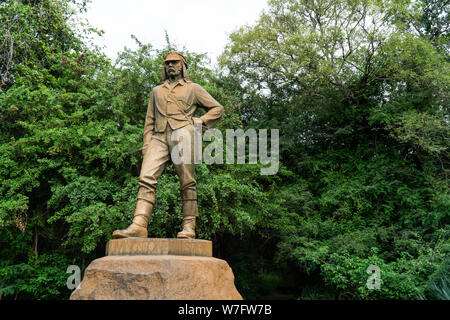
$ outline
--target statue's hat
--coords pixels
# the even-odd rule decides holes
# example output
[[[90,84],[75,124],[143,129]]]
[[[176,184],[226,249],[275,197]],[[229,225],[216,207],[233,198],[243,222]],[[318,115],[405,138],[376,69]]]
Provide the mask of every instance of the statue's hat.
[[[187,69],[187,65],[185,57],[181,54],[175,51],[170,51],[172,52],[168,52],[165,57],[164,62],[167,61],[177,61],[182,60],[185,65]]]

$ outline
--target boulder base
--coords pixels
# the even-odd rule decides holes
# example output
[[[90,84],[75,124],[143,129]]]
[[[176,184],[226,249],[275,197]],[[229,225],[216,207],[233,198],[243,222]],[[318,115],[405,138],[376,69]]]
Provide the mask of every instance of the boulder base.
[[[70,300],[242,300],[241,294],[235,289],[233,272],[226,261],[212,257],[196,256],[164,255],[126,255],[122,256],[108,256],[92,261],[85,271],[83,280],[76,290],[71,295]]]

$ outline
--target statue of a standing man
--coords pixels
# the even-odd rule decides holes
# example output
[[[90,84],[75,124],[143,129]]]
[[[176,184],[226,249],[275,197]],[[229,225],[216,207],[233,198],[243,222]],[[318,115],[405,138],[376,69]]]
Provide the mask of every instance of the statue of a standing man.
[[[203,130],[209,129],[217,123],[222,116],[224,109],[208,92],[199,85],[188,80],[186,59],[182,54],[172,51],[165,56],[163,74],[163,83],[152,90],[149,101],[145,123],[143,139],[143,160],[139,180],[139,189],[137,203],[132,224],[126,230],[117,230],[113,232],[113,238],[141,237],[148,237],[148,220],[154,206],[157,181],[171,157],[172,151],[177,145],[179,141],[172,141],[172,136],[186,136],[190,137],[191,146],[190,151],[190,161],[172,161],[180,180],[183,219],[183,230],[177,234],[177,238],[195,238],[195,220],[198,215],[196,184],[194,177],[194,122],[201,122]],[[200,119],[192,117],[198,106],[208,110]]]

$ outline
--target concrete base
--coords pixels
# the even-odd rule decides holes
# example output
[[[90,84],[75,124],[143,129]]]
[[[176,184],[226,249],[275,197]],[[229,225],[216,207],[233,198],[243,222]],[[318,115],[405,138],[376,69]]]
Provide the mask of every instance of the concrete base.
[[[201,256],[212,257],[212,242],[207,240],[193,239],[151,238],[127,238],[123,239],[115,239],[108,242],[106,249],[106,256],[129,255],[172,255],[195,256]]]

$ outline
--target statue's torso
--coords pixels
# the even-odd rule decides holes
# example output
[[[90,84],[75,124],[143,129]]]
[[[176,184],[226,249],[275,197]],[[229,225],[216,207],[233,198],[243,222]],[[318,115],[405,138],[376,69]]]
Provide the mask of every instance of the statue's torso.
[[[164,132],[168,123],[173,130],[177,129],[193,123],[191,119],[197,108],[196,90],[199,85],[189,81],[185,81],[181,79],[172,87],[166,82],[161,85],[154,88],[153,91],[155,118],[155,132]]]

